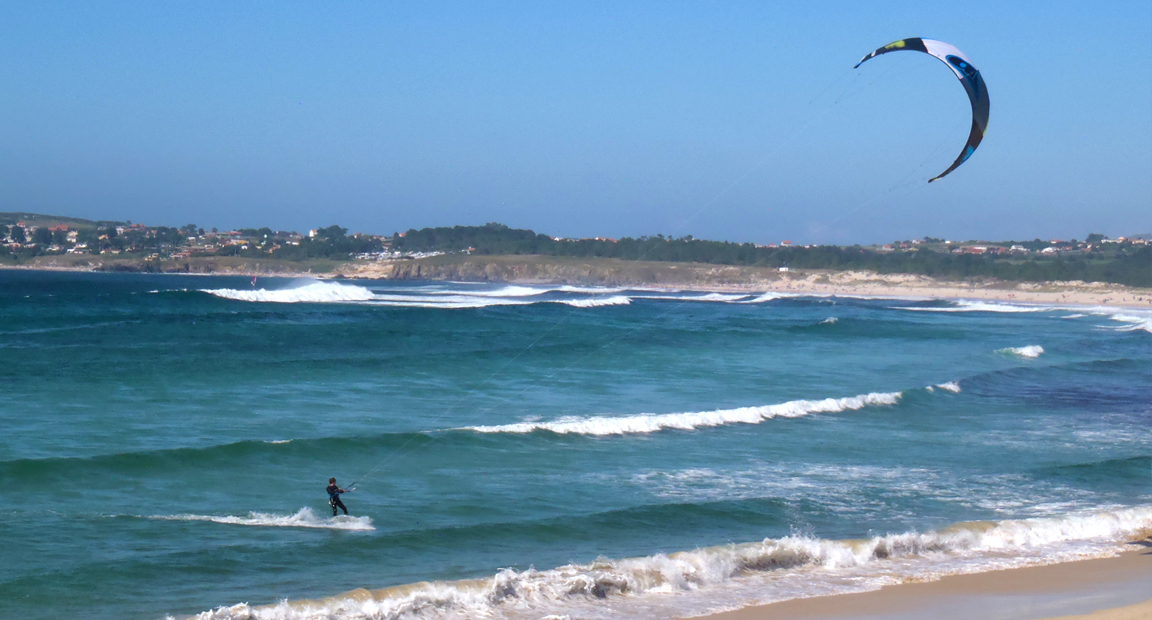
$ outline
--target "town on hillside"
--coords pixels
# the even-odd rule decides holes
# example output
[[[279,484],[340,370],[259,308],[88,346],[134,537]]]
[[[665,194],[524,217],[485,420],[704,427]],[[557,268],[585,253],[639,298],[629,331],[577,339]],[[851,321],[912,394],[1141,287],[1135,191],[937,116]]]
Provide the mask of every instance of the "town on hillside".
[[[802,245],[788,240],[768,243],[738,243],[666,236],[570,238],[556,237],[497,224],[414,229],[388,236],[350,232],[337,224],[301,233],[269,229],[207,230],[192,224],[179,227],[157,226],[129,222],[95,221],[27,213],[0,213],[0,264],[32,264],[56,256],[92,257],[96,269],[101,259],[130,259],[144,263],[146,270],[168,270],[172,262],[194,258],[230,257],[294,261],[372,261],[420,259],[448,254],[523,255],[766,266],[782,269],[863,269],[886,273],[912,273],[949,278],[984,276],[1016,281],[1069,280],[1102,281],[1140,286],[1152,285],[1148,264],[1152,254],[1147,235],[1114,238],[1093,232],[1083,240],[959,241],[930,237],[869,246]]]

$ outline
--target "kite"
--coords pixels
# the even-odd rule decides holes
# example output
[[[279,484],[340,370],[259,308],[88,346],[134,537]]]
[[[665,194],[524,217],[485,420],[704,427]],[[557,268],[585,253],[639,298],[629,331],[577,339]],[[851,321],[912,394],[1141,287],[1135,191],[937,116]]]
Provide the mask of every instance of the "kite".
[[[972,110],[972,126],[966,145],[952,165],[942,173],[928,181],[931,183],[947,175],[966,161],[974,152],[984,137],[988,121],[990,103],[986,87],[980,73],[972,64],[966,55],[957,48],[947,43],[929,39],[909,38],[896,41],[878,49],[863,58],[854,68],[857,68],[866,61],[878,55],[896,51],[919,51],[933,56],[945,63],[958,78],[964,87],[970,99]]]

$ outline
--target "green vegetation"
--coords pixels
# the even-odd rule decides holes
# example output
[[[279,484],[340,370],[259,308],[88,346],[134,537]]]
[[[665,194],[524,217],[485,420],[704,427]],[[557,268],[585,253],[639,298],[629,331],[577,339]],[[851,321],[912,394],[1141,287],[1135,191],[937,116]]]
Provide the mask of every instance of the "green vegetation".
[[[282,260],[302,261],[318,259],[341,260],[349,260],[351,256],[380,252],[383,248],[383,241],[377,237],[366,235],[347,236],[347,229],[335,225],[318,229],[316,236],[302,237],[294,233],[279,231],[273,231],[268,228],[252,229],[242,229],[238,231],[250,243],[222,247],[216,254],[220,256],[237,256],[254,258],[269,257]]]
[[[85,219],[23,212],[0,212],[0,225],[12,226],[22,222],[28,227],[37,226],[50,227],[64,225],[72,229],[91,228],[100,225],[123,225],[123,222],[107,221],[98,222]]]
[[[688,236],[676,239],[662,235],[614,240],[556,240],[548,236],[493,223],[477,227],[428,228],[395,235],[392,241],[394,251],[419,252],[472,250],[479,255],[537,255],[575,257],[604,257],[617,259],[836,270],[868,270],[886,274],[905,273],[957,280],[973,277],[989,277],[1009,281],[1085,280],[1148,287],[1152,286],[1152,246],[1127,243],[1105,244],[1092,251],[1074,251],[1048,255],[1026,254],[954,254],[941,248],[942,239],[924,239],[926,246],[906,251],[884,252],[857,246],[768,247],[727,242],[699,240]],[[1008,242],[993,244],[999,246],[1019,245],[1035,252],[1052,246],[1051,242],[1036,240],[1027,242]]]

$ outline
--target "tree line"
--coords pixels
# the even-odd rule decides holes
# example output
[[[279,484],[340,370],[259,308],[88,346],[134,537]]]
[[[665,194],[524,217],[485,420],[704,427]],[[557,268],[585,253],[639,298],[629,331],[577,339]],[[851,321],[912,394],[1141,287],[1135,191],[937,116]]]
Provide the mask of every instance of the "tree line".
[[[1047,255],[954,254],[922,247],[911,251],[882,252],[858,246],[765,247],[747,243],[701,240],[689,236],[674,238],[661,235],[613,240],[558,240],[546,235],[493,223],[482,226],[463,226],[415,229],[393,236],[393,251],[471,251],[484,255],[536,255],[582,258],[600,257],[633,260],[705,263],[727,265],[842,270],[867,270],[885,274],[902,273],[957,280],[975,277],[989,277],[1009,281],[1096,281],[1152,288],[1152,245],[1109,244],[1094,252]],[[1048,242],[1018,242],[1037,249],[1048,246]]]

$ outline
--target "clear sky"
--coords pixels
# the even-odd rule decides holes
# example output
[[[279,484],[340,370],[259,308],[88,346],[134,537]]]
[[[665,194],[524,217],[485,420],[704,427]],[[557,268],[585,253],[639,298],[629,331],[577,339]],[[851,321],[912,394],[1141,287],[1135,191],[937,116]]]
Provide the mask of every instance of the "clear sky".
[[[304,229],[336,223],[358,231],[384,233],[428,226],[498,222],[562,236],[670,234],[739,241],[880,242],[928,235],[955,239],[1082,238],[1091,230],[1113,235],[1152,232],[1152,2],[1059,2],[520,2],[68,2],[0,0],[0,212],[21,210],[172,225]],[[923,54],[893,53],[852,69],[861,56],[892,40],[913,36],[947,40],[966,52],[984,75],[992,99],[988,136],[971,160],[940,182],[925,183],[957,157],[969,130],[970,109],[962,87],[942,63]]]

